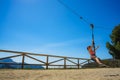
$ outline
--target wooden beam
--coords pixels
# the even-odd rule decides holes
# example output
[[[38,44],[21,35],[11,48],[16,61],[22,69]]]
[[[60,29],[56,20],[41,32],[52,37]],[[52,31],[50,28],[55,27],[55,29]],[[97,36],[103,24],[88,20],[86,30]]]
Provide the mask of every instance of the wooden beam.
[[[47,56],[46,59],[46,69],[48,69],[49,63],[49,56]]]
[[[77,62],[78,66],[78,70],[80,68],[80,64],[79,60],[81,59],[78,59],[78,64]]]
[[[24,64],[25,54],[22,54],[22,62],[21,69],[25,68],[24,67]]]
[[[72,63],[77,65],[78,64],[68,59],[65,59],[68,61]]]
[[[66,57],[64,57],[64,69],[66,69]]]
[[[9,50],[0,50],[0,52],[6,52],[19,54],[24,54],[22,53],[26,54],[39,56],[43,56],[56,57],[63,58],[67,56],[59,56],[53,55],[41,54],[32,53],[26,52],[13,51]],[[91,59],[83,58],[78,58],[72,57],[68,57],[66,58],[73,59],[78,59],[85,60],[89,60]]]
[[[22,55],[13,55],[15,56],[4,57],[5,58],[0,58],[0,60],[11,58],[20,56]]]
[[[48,63],[51,64],[57,62],[64,60],[65,59],[61,59],[51,62]]]
[[[45,64],[45,62],[41,60],[39,60],[35,58],[25,54],[25,56],[30,58],[39,62],[41,62]]]
[[[89,62],[87,60],[81,63],[79,64],[83,64],[87,62]]]

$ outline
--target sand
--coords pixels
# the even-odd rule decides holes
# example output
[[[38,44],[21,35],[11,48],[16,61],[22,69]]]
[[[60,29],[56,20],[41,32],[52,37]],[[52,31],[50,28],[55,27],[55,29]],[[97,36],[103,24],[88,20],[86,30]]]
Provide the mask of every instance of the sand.
[[[59,70],[55,69],[57,70],[21,70],[5,69],[0,69],[0,80],[120,80],[120,68],[96,68],[94,69],[73,69]]]

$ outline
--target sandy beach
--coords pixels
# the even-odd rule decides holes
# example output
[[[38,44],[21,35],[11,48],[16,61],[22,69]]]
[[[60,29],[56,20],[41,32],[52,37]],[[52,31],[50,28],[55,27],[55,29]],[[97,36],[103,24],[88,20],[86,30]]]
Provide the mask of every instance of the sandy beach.
[[[1,69],[0,72],[0,80],[120,80],[120,68],[97,68],[93,69],[74,69],[58,70],[19,70],[5,69]]]

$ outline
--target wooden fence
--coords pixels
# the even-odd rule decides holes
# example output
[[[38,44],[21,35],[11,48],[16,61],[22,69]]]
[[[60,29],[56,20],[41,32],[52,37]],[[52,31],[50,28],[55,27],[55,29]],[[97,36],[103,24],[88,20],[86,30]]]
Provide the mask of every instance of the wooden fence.
[[[78,58],[73,57],[59,56],[54,55],[40,54],[25,52],[14,51],[8,50],[0,50],[1,55],[3,52],[4,54],[7,53],[12,53],[16,55],[14,55],[0,58],[0,60],[6,59],[13,58],[21,56],[22,57],[21,62],[20,66],[21,64],[21,69],[24,69],[24,66],[27,65],[36,65],[45,66],[45,69],[49,69],[49,66],[63,66],[64,70],[65,69],[69,68],[66,66],[72,66],[70,67],[75,66],[77,67],[73,67],[78,69],[81,68],[83,64],[89,63],[91,60],[92,59]],[[27,57],[40,63],[41,64],[26,64],[25,59]],[[8,64],[17,65],[19,64],[8,62],[0,62],[0,64]],[[34,56],[40,56],[45,57],[45,60],[43,60],[33,57]],[[50,61],[51,56],[53,58],[58,58],[58,60]],[[52,64],[55,63],[59,62],[61,61],[64,63],[62,64]],[[67,62],[71,63],[72,64],[67,64]]]

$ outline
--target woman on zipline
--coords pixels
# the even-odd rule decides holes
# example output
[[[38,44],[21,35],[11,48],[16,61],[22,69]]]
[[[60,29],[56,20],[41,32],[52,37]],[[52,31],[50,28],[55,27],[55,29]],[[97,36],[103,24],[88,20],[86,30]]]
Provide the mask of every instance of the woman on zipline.
[[[96,47],[94,51],[93,49],[93,44],[92,46],[88,46],[87,49],[90,55],[92,60],[96,62],[98,64],[100,65],[98,66],[105,67],[106,67],[106,65],[102,63],[100,59],[96,56],[95,51],[96,50],[100,47],[98,45],[97,49]]]

